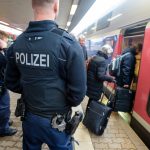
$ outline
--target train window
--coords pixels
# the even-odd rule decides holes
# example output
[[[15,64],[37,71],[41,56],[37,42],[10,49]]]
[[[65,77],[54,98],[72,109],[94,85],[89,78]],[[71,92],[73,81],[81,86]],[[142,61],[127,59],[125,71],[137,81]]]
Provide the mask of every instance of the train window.
[[[131,46],[135,45],[139,43],[143,43],[144,39],[144,35],[134,35],[136,36],[128,37],[124,37],[123,49],[124,49]]]
[[[115,36],[107,37],[103,40],[104,45],[107,44],[108,44],[114,49],[116,44],[117,38],[116,34]]]
[[[149,94],[147,106],[147,112],[150,118],[150,91]]]
[[[140,24],[130,28],[126,29],[125,34],[124,32],[124,37],[129,36],[141,35],[144,34],[147,23],[142,23],[144,24]]]
[[[90,40],[86,41],[86,45],[88,52],[88,56],[90,57],[96,54],[99,49],[104,45],[106,44],[110,45],[113,49],[113,51],[116,44],[117,39],[117,35],[112,36],[103,38],[101,38],[94,40]],[[111,60],[111,56],[109,59]]]
[[[127,28],[124,33],[124,40],[123,49],[127,47],[129,47],[137,44],[138,43],[143,43],[145,30],[147,23],[141,23],[143,24],[139,24],[132,27]]]

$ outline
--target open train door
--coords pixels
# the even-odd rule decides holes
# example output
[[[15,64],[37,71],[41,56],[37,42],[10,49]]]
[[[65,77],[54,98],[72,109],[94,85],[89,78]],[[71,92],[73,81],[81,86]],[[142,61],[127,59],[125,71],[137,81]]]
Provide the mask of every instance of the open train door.
[[[133,111],[133,114],[131,120],[131,125],[132,127],[138,135],[150,149],[150,23],[148,23],[145,30],[143,47],[141,61],[139,74],[138,79],[137,89],[135,99]]]

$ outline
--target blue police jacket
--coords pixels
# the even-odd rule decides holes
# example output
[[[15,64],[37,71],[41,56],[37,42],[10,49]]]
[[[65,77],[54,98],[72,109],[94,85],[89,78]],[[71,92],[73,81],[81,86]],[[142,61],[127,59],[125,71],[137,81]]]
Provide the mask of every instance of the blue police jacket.
[[[85,95],[86,89],[86,75],[83,52],[80,46],[76,40],[70,35],[66,31],[62,31],[62,29],[59,29],[57,25],[54,21],[46,20],[44,21],[40,21],[30,22],[29,26],[25,32],[19,36],[13,45],[9,48],[7,53],[8,63],[6,71],[6,75],[5,80],[7,88],[13,91],[18,93],[22,93],[23,95],[27,110],[35,114],[47,117],[53,113],[62,113],[69,110],[72,106],[76,106],[80,104],[83,99]]]
[[[3,50],[0,50],[0,85],[3,84],[4,80],[4,69],[5,71],[7,61]]]

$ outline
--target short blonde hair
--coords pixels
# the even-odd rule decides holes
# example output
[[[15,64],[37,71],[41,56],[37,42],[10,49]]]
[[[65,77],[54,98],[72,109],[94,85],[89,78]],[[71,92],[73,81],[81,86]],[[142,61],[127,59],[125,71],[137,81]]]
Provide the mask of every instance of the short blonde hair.
[[[53,3],[55,1],[53,0],[32,0],[32,6],[34,7],[39,6],[43,6],[47,3]]]

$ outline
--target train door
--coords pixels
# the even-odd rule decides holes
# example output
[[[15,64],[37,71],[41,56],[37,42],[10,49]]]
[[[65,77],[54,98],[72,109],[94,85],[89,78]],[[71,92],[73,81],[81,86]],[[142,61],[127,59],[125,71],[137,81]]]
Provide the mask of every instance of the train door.
[[[143,140],[146,145],[150,148],[150,42],[149,44],[150,36],[150,23],[148,23],[145,30],[143,46],[141,61],[139,74],[138,77],[138,81],[136,93],[134,105],[132,117],[131,121],[131,125],[138,135]]]
[[[144,23],[142,24],[130,27],[122,31],[123,33],[123,40],[121,45],[122,49],[121,54],[123,51],[123,50],[129,47],[133,47],[139,45],[143,45],[144,38],[144,34],[146,25],[146,23]],[[142,51],[140,52],[134,57],[136,57],[136,61],[134,73],[134,78],[133,76],[132,82],[130,88],[133,92],[135,94],[136,94],[136,90],[138,81],[138,77],[140,68],[141,61]],[[124,118],[126,122],[130,123],[131,121],[131,115],[129,113],[119,112],[120,115]],[[140,49],[142,50],[142,48]]]

